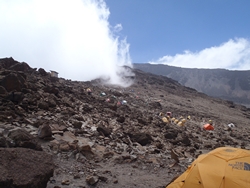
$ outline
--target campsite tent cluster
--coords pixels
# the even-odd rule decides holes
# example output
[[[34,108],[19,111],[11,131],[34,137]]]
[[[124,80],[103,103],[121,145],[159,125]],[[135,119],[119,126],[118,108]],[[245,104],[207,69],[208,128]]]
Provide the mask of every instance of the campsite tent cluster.
[[[166,188],[246,188],[250,187],[250,151],[242,149],[229,147],[221,147],[209,152],[209,153],[200,155],[187,169],[186,171],[167,185]],[[186,126],[188,121],[192,119],[190,116],[185,117],[181,116],[179,118],[173,117],[173,112],[165,112],[167,113],[160,112],[158,116],[164,123],[168,124],[177,125],[178,127],[182,127]],[[105,102],[117,101],[117,105],[121,105],[128,104],[126,100],[119,99],[115,96],[111,96],[107,97],[106,93],[102,92],[100,94],[101,97],[106,97]],[[213,123],[210,119],[207,124],[206,122],[202,127],[204,130],[213,131],[214,129]],[[92,94],[92,90],[89,87],[86,91],[90,96]],[[227,126],[232,128],[236,126],[231,123]],[[138,95],[135,97],[138,98]]]
[[[171,112],[167,112],[165,117],[164,115],[163,117],[163,115],[162,111],[159,115],[161,118],[162,116],[162,121],[167,124],[172,123],[170,124],[174,124],[180,127],[182,127],[186,125],[187,120],[189,120],[192,118],[189,116],[188,115],[186,119],[182,116],[179,118],[172,117],[172,113]],[[204,130],[214,130],[214,126],[211,124],[213,124],[212,120],[209,120],[208,123],[204,124],[203,127]]]
[[[118,101],[117,102],[116,105],[118,106],[122,105],[126,105],[127,103],[127,101],[122,99],[118,99],[117,97],[113,95],[114,96],[108,97],[105,99],[105,102],[109,102],[108,103],[114,100]],[[89,88],[87,88],[86,91],[88,95],[92,95],[92,90]],[[104,92],[100,92],[100,96],[102,97],[106,97],[108,95]]]

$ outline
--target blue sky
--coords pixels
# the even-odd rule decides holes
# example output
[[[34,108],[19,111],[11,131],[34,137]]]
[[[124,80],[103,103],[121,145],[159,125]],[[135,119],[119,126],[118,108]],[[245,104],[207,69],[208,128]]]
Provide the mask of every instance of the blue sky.
[[[142,63],[165,64],[179,67],[196,68],[223,68],[235,70],[250,70],[250,21],[249,0],[211,0],[207,1],[195,0],[96,0],[20,0],[11,1],[0,0],[0,58],[11,57],[21,62],[27,62],[32,68],[43,68],[47,71],[52,70],[59,72],[59,76],[74,80],[85,81],[101,77],[110,78],[110,83],[119,83],[123,82],[119,75],[123,70],[120,65],[132,66],[132,63]]]
[[[120,36],[126,37],[130,47],[130,54],[133,62],[138,63],[153,62],[164,56],[169,56],[173,57],[177,54],[185,54],[184,51],[189,51],[193,53],[198,53],[203,50],[221,46],[231,40],[237,41],[240,38],[249,41],[250,35],[250,13],[249,9],[250,5],[250,1],[246,0],[239,1],[231,0],[210,0],[208,1],[194,0],[183,1],[165,0],[105,0],[110,11],[109,21],[113,25],[120,23],[124,26]],[[222,62],[221,64],[222,68],[225,68]],[[227,68],[235,67],[231,65]]]

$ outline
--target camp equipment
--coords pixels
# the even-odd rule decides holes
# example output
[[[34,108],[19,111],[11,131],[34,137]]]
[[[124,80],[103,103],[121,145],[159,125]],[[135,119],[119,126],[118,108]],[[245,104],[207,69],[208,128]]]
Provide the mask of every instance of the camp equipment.
[[[179,121],[177,125],[180,126],[185,126],[186,120],[185,119],[181,119],[183,120]]]
[[[106,96],[106,93],[102,92],[101,91],[100,96]]]
[[[171,120],[173,122],[177,119],[173,117]]]
[[[179,126],[184,126],[185,124],[181,121],[176,124]]]
[[[92,92],[90,88],[86,88],[88,89],[86,90],[89,96]]]
[[[220,147],[206,154],[201,155],[189,166],[187,170],[170,184],[166,188],[250,188],[250,151],[248,150],[238,148],[226,147]]]
[[[214,127],[210,124],[205,124],[203,127],[204,130],[214,130]]]
[[[172,113],[171,112],[167,112],[166,115],[171,117],[172,115]]]
[[[231,123],[227,125],[228,127],[233,128],[236,126],[232,123]]]
[[[122,100],[121,104],[124,105],[128,104],[127,103],[127,101],[126,100]]]
[[[168,119],[165,117],[163,117],[162,120],[164,123],[169,123]]]
[[[174,124],[178,124],[179,120],[177,119],[175,119],[174,122]]]

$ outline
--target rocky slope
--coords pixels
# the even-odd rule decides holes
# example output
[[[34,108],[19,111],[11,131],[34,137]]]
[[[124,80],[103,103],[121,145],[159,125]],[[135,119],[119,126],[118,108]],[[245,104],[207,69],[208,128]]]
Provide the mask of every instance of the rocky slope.
[[[217,97],[250,107],[250,71],[231,71],[223,69],[192,69],[176,67],[165,65],[141,64],[134,64],[135,67],[144,71],[159,75],[163,75],[178,81],[182,85],[193,88],[200,92],[204,93],[210,96]]]
[[[102,84],[101,80],[96,80],[89,82],[80,82],[51,77],[49,73],[41,68],[37,70],[24,63],[20,63],[11,58],[0,59],[0,152],[12,154],[16,161],[9,166],[6,158],[0,157],[0,168],[11,174],[11,170],[16,170],[22,178],[15,178],[16,176],[2,176],[0,180],[0,186],[11,187],[35,187],[59,188],[70,187],[80,188],[87,187],[149,187],[156,188],[165,187],[173,177],[183,172],[190,163],[200,154],[221,146],[231,146],[249,149],[250,135],[249,137],[250,109],[232,102],[210,97],[193,89],[183,86],[172,79],[143,72],[139,70],[133,70],[136,76],[128,78],[133,80],[134,84],[127,88]],[[186,119],[185,126],[179,126],[172,122],[165,122],[161,119],[170,111],[176,119]],[[210,119],[214,122],[215,131],[205,131],[200,127]],[[41,156],[50,160],[38,161],[36,155]],[[41,173],[35,177],[30,175],[36,170]],[[237,128],[228,128],[229,123],[235,124]],[[21,166],[17,164],[19,160],[27,162]],[[92,94],[88,95],[87,88],[92,88]],[[45,165],[50,165],[45,170],[41,167]],[[26,174],[21,172],[27,168]],[[23,149],[21,156],[19,149]],[[45,180],[48,185],[43,185]],[[29,153],[33,151],[34,155]]]

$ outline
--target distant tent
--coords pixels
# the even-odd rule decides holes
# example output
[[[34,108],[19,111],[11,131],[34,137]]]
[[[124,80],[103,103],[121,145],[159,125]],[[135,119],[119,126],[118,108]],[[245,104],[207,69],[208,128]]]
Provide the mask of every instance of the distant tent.
[[[179,120],[177,119],[175,119],[174,122],[176,124],[178,124]]]
[[[106,93],[102,92],[101,91],[100,96],[106,96]]]
[[[228,127],[233,128],[236,126],[232,123],[231,123],[227,125]]]
[[[92,91],[90,88],[86,88],[88,89],[86,90],[89,95],[93,92]]]
[[[167,112],[166,115],[171,117],[172,115],[172,113],[171,112]]]
[[[214,127],[210,124],[205,124],[203,127],[203,129],[208,130],[214,130]]]
[[[126,105],[127,103],[127,101],[126,100],[122,100],[121,104],[122,102],[122,105]]]
[[[162,120],[164,123],[169,123],[168,119],[165,117],[163,117]]]
[[[180,126],[185,126],[186,120],[187,119],[183,119],[179,121],[177,125]]]

